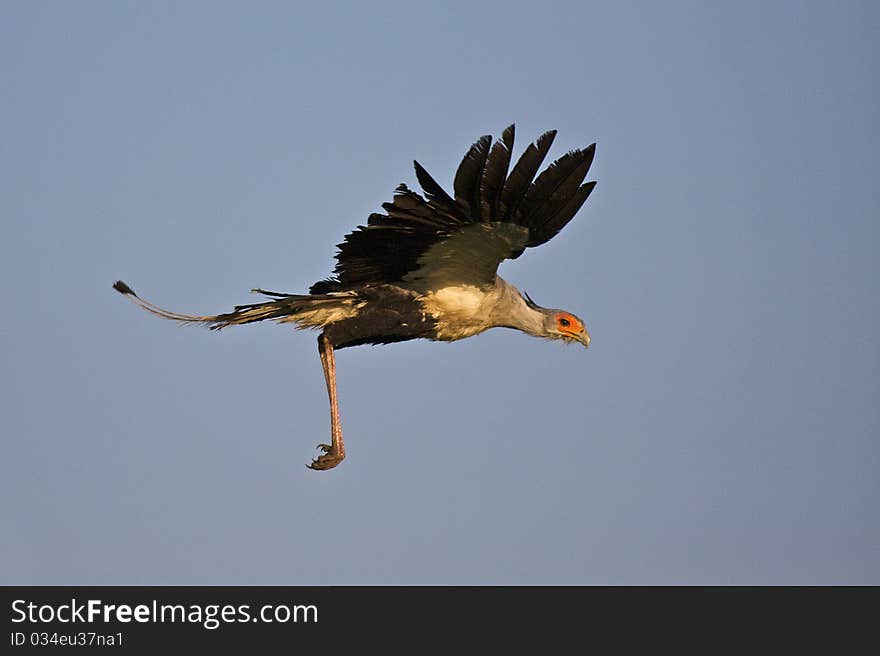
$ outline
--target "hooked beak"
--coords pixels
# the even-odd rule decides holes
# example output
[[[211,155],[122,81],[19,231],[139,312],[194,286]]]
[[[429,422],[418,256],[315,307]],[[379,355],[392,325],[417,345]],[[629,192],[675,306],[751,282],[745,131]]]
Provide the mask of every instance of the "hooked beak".
[[[588,332],[585,328],[581,333],[576,336],[577,341],[583,344],[585,348],[588,348],[591,340]]]
[[[575,341],[583,344],[585,348],[588,348],[591,340],[590,336],[587,330],[583,329],[582,331],[577,333],[571,332],[566,332],[565,337],[567,341]]]

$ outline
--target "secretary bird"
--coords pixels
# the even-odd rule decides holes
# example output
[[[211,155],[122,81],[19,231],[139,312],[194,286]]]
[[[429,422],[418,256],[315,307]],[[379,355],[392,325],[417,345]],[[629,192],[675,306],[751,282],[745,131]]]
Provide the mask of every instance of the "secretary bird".
[[[307,467],[323,471],[337,466],[345,457],[336,387],[335,350],[362,344],[386,344],[420,338],[449,342],[473,336],[493,327],[513,328],[537,337],[581,343],[588,348],[591,339],[582,320],[568,311],[541,307],[496,274],[499,264],[551,239],[571,220],[593,190],[595,182],[583,183],[594,157],[595,145],[565,153],[535,178],[557,132],[545,132],[525,150],[508,174],[515,132],[512,124],[493,145],[491,136],[483,136],[467,151],[454,177],[454,197],[449,195],[417,161],[413,165],[424,196],[400,184],[391,203],[383,203],[384,214],[374,213],[339,244],[333,276],[312,285],[308,294],[289,294],[253,289],[272,301],[236,306],[232,312],[210,316],[193,316],[165,310],[139,297],[125,282],[117,281],[112,287],[146,310],[166,319],[207,325],[212,329],[267,320],[320,330],[318,348],[328,392],[331,417],[331,444],[318,444],[321,453]]]

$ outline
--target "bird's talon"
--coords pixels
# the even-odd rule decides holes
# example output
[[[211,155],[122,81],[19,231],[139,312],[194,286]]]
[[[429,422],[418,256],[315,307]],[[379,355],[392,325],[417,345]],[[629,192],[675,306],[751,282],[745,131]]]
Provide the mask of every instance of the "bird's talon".
[[[320,444],[316,445],[316,449],[321,450],[326,454],[330,453],[332,450],[332,446],[324,443],[318,443]]]
[[[331,447],[324,445],[319,445],[319,447],[326,447],[325,454],[314,459],[307,467],[314,470],[325,470],[330,469],[338,465],[344,458],[344,453],[334,452]]]

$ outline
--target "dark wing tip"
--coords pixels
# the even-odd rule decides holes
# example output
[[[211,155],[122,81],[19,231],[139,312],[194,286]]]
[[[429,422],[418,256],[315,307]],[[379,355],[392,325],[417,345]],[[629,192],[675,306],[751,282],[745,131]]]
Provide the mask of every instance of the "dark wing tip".
[[[113,289],[125,295],[131,295],[136,296],[135,292],[124,282],[118,279],[113,285]]]

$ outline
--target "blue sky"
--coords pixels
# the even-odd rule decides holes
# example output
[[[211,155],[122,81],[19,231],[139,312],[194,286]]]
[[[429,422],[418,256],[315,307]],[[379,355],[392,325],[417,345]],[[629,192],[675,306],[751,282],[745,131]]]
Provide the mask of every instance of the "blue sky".
[[[880,583],[880,371],[878,283],[880,10],[870,2],[616,3],[266,3],[4,2],[0,8],[0,213],[4,227],[0,474],[0,582],[8,584],[735,584]],[[545,129],[560,130],[551,156],[598,141],[591,177],[599,184],[584,208],[555,240],[503,265],[500,273],[545,306],[565,308],[585,318],[593,338],[589,352],[499,329],[453,345],[422,342],[344,350],[337,360],[347,461],[323,474],[304,468],[328,433],[328,410],[314,335],[271,324],[212,332],[160,321],[126,304],[109,286],[120,277],[149,299],[175,310],[211,314],[251,300],[252,286],[300,293],[330,272],[336,243],[388,199],[399,181],[414,186],[413,158],[447,186],[464,151],[480,134],[496,134],[515,121],[518,151]]]

